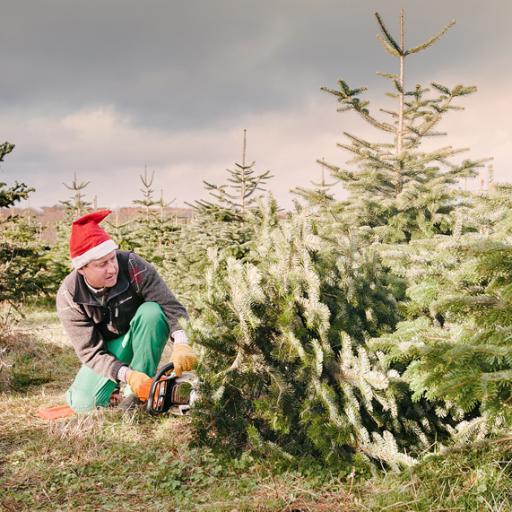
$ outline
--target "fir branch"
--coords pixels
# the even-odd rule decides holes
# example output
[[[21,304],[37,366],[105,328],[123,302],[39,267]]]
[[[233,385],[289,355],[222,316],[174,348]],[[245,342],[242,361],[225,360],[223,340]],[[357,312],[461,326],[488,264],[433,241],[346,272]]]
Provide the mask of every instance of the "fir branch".
[[[14,150],[15,146],[14,144],[7,142],[3,142],[5,143],[0,144],[0,162],[4,161],[4,156],[10,153]],[[1,184],[0,187],[5,185],[6,184]]]
[[[328,168],[329,170],[333,172],[337,172],[339,169],[339,167],[324,161],[325,160],[318,160],[317,158],[316,162],[323,166]]]
[[[333,172],[333,176],[339,180],[342,181],[346,182],[350,182],[354,181],[358,179],[358,177],[354,172],[347,170],[339,168],[337,170]]]
[[[403,55],[403,50],[393,37],[386,27],[379,13],[375,12],[374,14],[383,33],[386,39],[385,40],[394,50],[398,55]],[[381,40],[384,41],[384,39]]]
[[[404,56],[412,54],[417,53],[429,47],[437,41],[441,37],[456,23],[455,20],[453,20],[449,23],[435,35],[433,37],[421,44],[404,52]]]
[[[356,145],[365,147],[371,150],[376,150],[377,145],[364,140],[357,137],[347,132],[343,132],[344,135],[353,141]]]
[[[438,90],[447,96],[451,96],[451,92],[449,88],[440,84],[435,82],[431,82],[431,85]]]
[[[385,78],[387,78],[391,80],[397,80],[399,79],[399,75],[395,73],[377,72],[376,73],[376,74]]]
[[[477,87],[475,86],[469,86],[457,85],[452,89],[451,94],[453,97],[460,96],[468,95],[473,93],[477,91]]]
[[[379,109],[381,112],[386,113],[395,118],[398,118],[398,113],[393,111],[391,111],[384,109],[380,108],[382,109]]]
[[[512,370],[504,370],[502,371],[498,371],[490,373],[481,373],[481,380],[485,382],[508,381],[512,381]]]
[[[368,122],[373,126],[389,133],[393,133],[395,132],[395,128],[387,123],[383,122],[380,122],[373,117],[367,112],[359,111],[360,115]]]
[[[391,56],[396,57],[398,57],[402,54],[398,51],[390,44],[388,42],[381,34],[378,34],[377,37],[382,46]]]

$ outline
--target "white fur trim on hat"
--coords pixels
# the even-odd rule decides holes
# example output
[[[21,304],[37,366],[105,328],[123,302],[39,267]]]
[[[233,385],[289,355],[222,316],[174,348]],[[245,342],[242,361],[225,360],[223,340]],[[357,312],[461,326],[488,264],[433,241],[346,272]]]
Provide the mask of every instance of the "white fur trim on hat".
[[[90,249],[84,253],[72,259],[72,264],[73,268],[77,269],[81,268],[92,261],[103,257],[118,248],[118,246],[113,240],[109,239]]]

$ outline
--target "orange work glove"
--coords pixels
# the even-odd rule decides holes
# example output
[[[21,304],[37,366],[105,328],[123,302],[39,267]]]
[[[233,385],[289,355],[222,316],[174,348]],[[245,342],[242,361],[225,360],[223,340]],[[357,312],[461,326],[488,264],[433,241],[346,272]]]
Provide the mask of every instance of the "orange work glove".
[[[139,399],[143,400],[147,400],[149,395],[149,391],[152,381],[150,377],[144,373],[134,370],[130,370],[127,377],[127,382],[130,386],[133,392]]]
[[[197,357],[190,346],[190,345],[182,343],[174,345],[172,354],[171,361],[174,365],[174,370],[177,376],[181,376],[183,371],[190,371],[196,366],[197,362]]]

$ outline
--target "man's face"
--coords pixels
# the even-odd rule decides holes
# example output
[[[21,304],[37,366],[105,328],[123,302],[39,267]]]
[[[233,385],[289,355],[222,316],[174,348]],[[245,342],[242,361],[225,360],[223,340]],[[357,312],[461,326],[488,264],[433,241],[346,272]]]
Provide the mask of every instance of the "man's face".
[[[112,252],[101,258],[94,260],[78,270],[78,272],[84,276],[89,284],[90,285],[95,288],[113,287],[116,284],[118,275],[119,268],[115,250]]]

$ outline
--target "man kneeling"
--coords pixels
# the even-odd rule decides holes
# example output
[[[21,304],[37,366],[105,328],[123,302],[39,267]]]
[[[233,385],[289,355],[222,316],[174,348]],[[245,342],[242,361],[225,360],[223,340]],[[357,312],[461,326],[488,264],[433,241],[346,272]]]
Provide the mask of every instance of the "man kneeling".
[[[70,254],[74,270],[64,279],[57,293],[57,312],[66,333],[69,338],[82,365],[66,395],[67,402],[73,410],[80,413],[109,405],[111,396],[121,382],[126,383],[121,408],[129,408],[137,402],[137,398],[154,375],[169,336],[174,340],[172,360],[177,375],[192,369],[197,360],[179,323],[180,319],[188,319],[186,310],[175,297],[153,266],[134,253],[119,250],[115,243],[98,224],[111,213],[108,209],[88,214],[73,222],[70,243]]]

